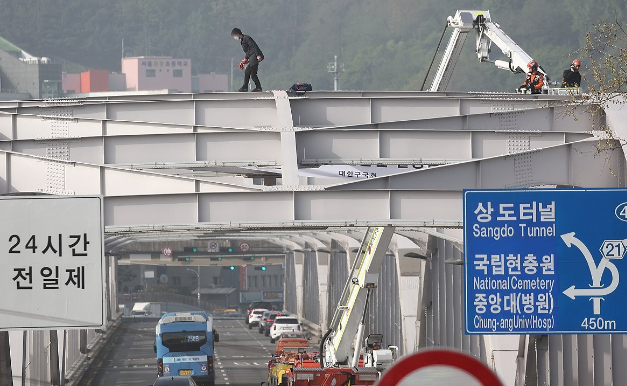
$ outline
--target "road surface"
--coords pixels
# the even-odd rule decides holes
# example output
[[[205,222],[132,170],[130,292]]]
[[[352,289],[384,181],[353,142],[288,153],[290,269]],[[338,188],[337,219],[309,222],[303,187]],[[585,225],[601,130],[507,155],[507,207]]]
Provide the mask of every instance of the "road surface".
[[[103,354],[94,365],[95,371],[86,377],[81,386],[148,386],[156,379],[156,359],[153,348],[156,321],[136,321],[123,323],[112,341],[103,349]],[[257,385],[266,380],[267,372],[267,364],[274,349],[274,344],[270,344],[269,338],[259,334],[256,328],[250,330],[241,320],[215,320],[214,325],[220,336],[220,341],[215,346],[216,385],[248,386]]]

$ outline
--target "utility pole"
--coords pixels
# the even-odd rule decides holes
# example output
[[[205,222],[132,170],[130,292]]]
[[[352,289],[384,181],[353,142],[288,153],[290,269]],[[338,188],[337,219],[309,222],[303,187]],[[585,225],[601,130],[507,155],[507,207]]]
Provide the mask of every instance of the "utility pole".
[[[230,73],[230,87],[229,91],[232,92],[234,91],[233,86],[234,67],[234,58],[231,58]]]
[[[198,308],[201,308],[201,297],[200,288],[201,290],[200,281],[200,266],[198,266],[198,272],[188,268],[186,270],[190,271],[197,275],[197,294]]]
[[[332,73],[334,78],[334,91],[338,91],[339,89],[339,78],[342,72],[344,72],[344,64],[342,63],[338,63],[337,60],[337,55],[334,55],[334,61],[329,63],[328,64],[327,68],[329,73]]]

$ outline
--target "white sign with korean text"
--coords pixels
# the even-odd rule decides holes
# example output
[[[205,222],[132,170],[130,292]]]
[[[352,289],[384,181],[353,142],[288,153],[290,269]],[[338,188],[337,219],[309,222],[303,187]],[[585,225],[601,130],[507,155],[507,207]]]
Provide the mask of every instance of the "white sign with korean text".
[[[104,273],[102,201],[101,197],[9,197],[0,199],[0,257],[2,261],[0,272],[0,330],[23,329],[52,329],[95,328],[104,326]]]

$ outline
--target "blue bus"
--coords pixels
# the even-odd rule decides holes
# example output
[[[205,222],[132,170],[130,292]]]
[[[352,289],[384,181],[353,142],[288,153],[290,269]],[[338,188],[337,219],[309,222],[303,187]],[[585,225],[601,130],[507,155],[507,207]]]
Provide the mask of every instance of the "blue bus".
[[[164,314],[156,326],[155,351],[157,355],[158,376],[169,376],[188,375],[201,385],[213,386],[215,382],[214,359],[214,342],[219,342],[219,337],[213,328],[213,318],[202,312],[187,312],[185,313],[170,313]]]

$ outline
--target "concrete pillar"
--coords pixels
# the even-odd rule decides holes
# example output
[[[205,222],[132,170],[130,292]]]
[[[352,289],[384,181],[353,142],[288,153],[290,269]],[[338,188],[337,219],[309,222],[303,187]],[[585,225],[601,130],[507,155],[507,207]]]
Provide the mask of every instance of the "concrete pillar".
[[[81,354],[87,354],[87,345],[88,341],[87,334],[87,330],[82,328],[79,332],[79,349]]]
[[[28,350],[26,376],[31,386],[42,386],[47,383],[49,369],[47,365],[48,360],[47,349],[48,351],[45,335],[46,331],[38,330],[28,331]]]
[[[578,380],[580,385],[595,385],[595,362],[596,356],[594,352],[594,347],[593,343],[594,339],[594,335],[578,335],[577,339],[578,369]]]
[[[536,338],[536,353],[537,382],[538,385],[548,385],[549,378],[548,377],[549,368],[548,341],[548,335],[537,335]],[[596,383],[595,381],[594,385],[602,385],[602,383]]]
[[[118,259],[112,256],[109,260],[109,313],[107,316],[107,320],[111,320],[118,312],[118,290],[117,286],[118,274]]]
[[[0,385],[4,385],[11,386],[13,385],[12,377],[11,358],[9,338],[9,333],[6,331],[1,331],[0,334]]]
[[[330,252],[326,251],[316,251],[319,294],[320,309],[319,314],[320,318],[319,323],[322,331],[327,331],[329,324],[329,317],[328,313],[329,307],[329,274]]]
[[[357,248],[349,248],[345,251],[347,251],[347,253],[348,264],[349,274],[351,270],[354,263],[359,249]]]
[[[111,286],[110,279],[111,281],[110,271],[110,267],[111,261],[116,260],[115,257],[108,256],[104,256],[105,265],[104,268],[105,279],[104,282],[105,310],[104,309],[105,317],[105,324],[111,319],[111,301],[110,292]]]
[[[433,281],[438,279],[433,277],[433,270],[432,253],[437,247],[434,237],[428,237],[427,251],[423,253],[425,259],[415,259],[420,261],[422,283],[420,283],[418,301],[418,321],[419,327],[418,344],[418,348],[425,348],[434,346],[434,337],[436,329],[435,323],[433,303],[434,302],[433,289],[434,288]],[[480,339],[476,338],[474,342],[476,347],[476,352],[479,352],[479,347]],[[403,251],[403,257],[406,252]]]
[[[611,352],[612,352],[610,335],[604,334],[606,335],[593,335],[593,342],[594,364],[594,385],[609,386],[613,386],[612,373],[612,357]],[[623,379],[620,383],[624,383]]]
[[[405,257],[404,254],[410,252],[416,252],[415,250],[407,249],[398,249],[396,252],[397,270],[399,277],[399,293],[401,312],[402,331],[404,352],[403,354],[408,354],[417,350],[419,345],[420,323],[420,311],[421,305],[420,298],[420,294],[422,267],[422,262],[420,259]]]
[[[51,384],[55,386],[60,385],[60,376],[59,355],[59,351],[57,330],[49,330],[50,338],[50,342],[49,353],[50,363],[49,361],[50,369],[50,376]]]
[[[304,263],[304,252],[293,252],[294,256],[295,285],[296,289],[297,309],[297,315],[299,319],[302,319],[304,316],[303,279]]]

